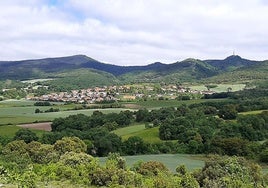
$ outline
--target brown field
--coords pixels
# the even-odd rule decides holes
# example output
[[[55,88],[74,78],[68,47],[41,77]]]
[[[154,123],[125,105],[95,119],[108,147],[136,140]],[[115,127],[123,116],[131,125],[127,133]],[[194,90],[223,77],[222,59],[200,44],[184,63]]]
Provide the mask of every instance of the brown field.
[[[19,127],[26,128],[36,129],[38,130],[51,131],[51,126],[52,122],[44,122],[40,123],[36,123],[26,124],[22,124],[18,125]]]

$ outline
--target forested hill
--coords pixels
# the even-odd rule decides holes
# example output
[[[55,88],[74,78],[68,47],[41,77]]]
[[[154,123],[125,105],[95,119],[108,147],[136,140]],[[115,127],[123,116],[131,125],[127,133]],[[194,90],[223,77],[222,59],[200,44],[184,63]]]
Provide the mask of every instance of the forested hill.
[[[202,79],[237,70],[243,68],[261,67],[263,65],[268,65],[261,61],[253,61],[242,58],[238,56],[231,56],[221,60],[200,60],[191,58],[173,63],[169,64],[165,64],[158,62],[143,66],[122,66],[103,63],[84,55],[76,55],[67,57],[49,58],[32,60],[14,61],[0,61],[0,80],[9,79],[23,80],[24,79],[60,77],[58,75],[64,72],[68,72],[76,70],[87,69],[90,71],[98,70],[100,74],[111,74],[116,77],[126,81],[149,81],[147,80],[163,81],[182,80],[182,81]]]
[[[135,71],[141,71],[152,70],[167,66],[161,63],[154,63],[149,65],[143,66],[121,66],[110,64],[103,63],[91,58],[84,55],[76,55],[74,56],[62,57],[31,60],[13,61],[0,61],[0,79],[24,79],[34,77],[34,78],[43,77],[47,74],[52,73],[67,71],[76,69],[87,68],[94,69],[110,73],[116,76]]]
[[[207,63],[216,68],[220,71],[223,71],[234,70],[238,68],[253,66],[262,63],[259,61],[255,61],[241,58],[241,57],[237,55],[233,55],[221,60],[203,60]]]

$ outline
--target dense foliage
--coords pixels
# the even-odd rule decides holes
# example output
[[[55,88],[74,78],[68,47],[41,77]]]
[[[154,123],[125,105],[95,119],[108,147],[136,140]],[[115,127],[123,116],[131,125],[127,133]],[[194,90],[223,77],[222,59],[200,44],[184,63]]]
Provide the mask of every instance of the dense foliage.
[[[65,136],[76,136],[85,141],[87,145],[87,153],[96,156],[105,156],[110,152],[117,152],[124,155],[129,155],[157,153],[212,153],[243,156],[258,160],[265,161],[267,145],[265,141],[263,145],[259,142],[268,139],[268,113],[265,111],[259,114],[240,115],[237,113],[249,109],[263,109],[266,105],[262,98],[253,100],[236,100],[208,102],[197,104],[193,104],[188,106],[184,105],[176,107],[164,108],[152,110],[142,109],[135,111],[122,111],[119,113],[114,113],[104,114],[99,111],[95,111],[90,117],[82,114],[72,115],[66,118],[56,118],[52,124],[52,132],[46,133],[41,136],[40,141],[45,144],[53,144],[58,140]],[[159,128],[159,136],[164,142],[152,143],[144,142],[140,137],[132,136],[123,141],[120,137],[110,131],[131,125],[136,122],[141,122],[145,123],[147,128],[155,127]]]
[[[156,161],[139,162],[128,168],[124,159],[118,154],[114,153],[109,155],[104,165],[99,164],[98,159],[85,153],[86,149],[86,145],[83,141],[76,137],[65,137],[53,144],[42,144],[39,142],[33,141],[28,144],[21,140],[17,141],[12,141],[3,148],[0,157],[0,180],[2,184],[13,185],[17,185],[20,187],[43,187],[45,186],[54,187],[58,184],[69,186],[70,185],[81,187],[103,187],[142,187],[146,188],[163,187],[171,188],[176,187],[180,188],[193,187],[265,187],[265,179],[262,174],[259,166],[244,159],[235,157],[213,158],[207,162],[202,169],[190,173],[183,164],[178,164],[177,172],[173,173],[167,169],[164,164]]]

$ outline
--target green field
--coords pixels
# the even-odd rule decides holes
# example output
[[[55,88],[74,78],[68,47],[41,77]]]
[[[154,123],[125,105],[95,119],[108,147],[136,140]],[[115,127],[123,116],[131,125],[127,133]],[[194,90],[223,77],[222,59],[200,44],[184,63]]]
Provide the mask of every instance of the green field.
[[[229,87],[233,90],[230,91],[236,91],[243,90],[245,88],[245,84],[210,84],[213,85],[217,85],[217,87],[209,89],[212,91],[219,92],[227,92],[227,90]],[[206,85],[196,85],[194,86],[190,86],[191,89],[195,90],[199,90],[199,91],[203,90],[207,90],[208,89],[204,86]]]
[[[150,143],[157,143],[161,142],[160,138],[159,137],[159,127],[150,128],[146,129],[144,124],[138,124],[140,125],[135,125],[118,129],[112,132],[120,136],[121,136],[123,140],[127,140],[129,137],[133,136],[137,136],[143,139],[145,142]]]
[[[174,100],[153,100],[143,101],[139,101],[134,104],[136,104],[142,108],[154,109],[158,108],[167,107],[177,107],[183,104],[191,104],[204,102],[204,100],[200,99],[196,99],[198,100],[188,100],[184,101]]]
[[[144,155],[128,156],[124,156],[122,157],[126,159],[127,166],[130,167],[139,161],[144,161],[142,162],[151,161],[158,161],[163,163],[167,168],[173,172],[175,172],[177,166],[184,164],[187,168],[188,170],[192,171],[196,169],[201,169],[204,165],[204,161],[199,158],[200,157],[199,155],[179,154],[158,154],[156,155]],[[106,159],[106,157],[102,157],[101,159],[100,157],[100,161],[103,165]]]
[[[242,112],[238,114],[246,115],[255,114],[259,114],[265,111],[268,111],[266,110],[255,110],[257,111],[254,111]]]
[[[59,117],[66,117],[70,115],[80,114],[79,113],[87,115],[92,115],[93,112],[97,110],[105,113],[109,113],[113,112],[118,113],[123,110],[134,110],[138,108],[145,108],[152,109],[164,107],[176,107],[182,104],[189,104],[202,102],[205,100],[201,100],[178,101],[174,100],[152,101],[141,101],[136,103],[135,107],[131,109],[130,107],[122,108],[93,109],[73,110],[69,110],[74,108],[77,106],[82,106],[78,104],[73,104],[65,105],[62,103],[52,103],[51,102],[52,106],[34,106],[35,101],[19,100],[12,100],[0,101],[0,125],[4,125],[11,124],[15,125],[17,124],[37,122],[51,121]],[[51,107],[55,109],[57,108],[61,111],[57,112],[47,113],[40,113],[36,114],[35,111],[37,108],[43,111],[50,109]],[[131,105],[135,103],[122,103],[122,105],[127,104]]]
[[[0,136],[7,137],[11,138],[14,137],[16,132],[20,129],[21,129],[23,128],[13,125],[2,125],[4,126],[0,126]],[[36,136],[38,136],[44,133],[44,131],[32,129],[30,130],[34,132],[38,135]]]
[[[119,136],[123,136],[128,135],[139,132],[145,130],[145,124],[138,124],[140,125],[135,125],[121,128],[114,130],[113,133],[117,134]]]
[[[15,125],[25,123],[39,122],[50,121],[54,120],[55,118],[64,117],[71,115],[79,114],[92,115],[93,112],[97,110],[102,112],[105,113],[109,113],[113,112],[118,113],[123,110],[129,110],[127,109],[122,108],[100,109],[93,109],[73,110],[69,110],[67,109],[72,109],[76,106],[80,106],[78,105],[73,104],[67,105],[63,105],[63,103],[50,103],[55,105],[50,106],[34,106],[35,101],[19,100],[9,100],[7,101],[1,101],[0,104],[0,125],[6,125],[10,124]],[[42,112],[51,108],[57,108],[61,111],[58,112],[42,113],[35,113],[35,109],[39,108]]]

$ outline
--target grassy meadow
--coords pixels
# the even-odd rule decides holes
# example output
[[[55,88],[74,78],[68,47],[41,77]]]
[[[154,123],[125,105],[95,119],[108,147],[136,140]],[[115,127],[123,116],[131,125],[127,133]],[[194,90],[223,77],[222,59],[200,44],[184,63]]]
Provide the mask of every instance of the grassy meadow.
[[[8,100],[6,101],[0,101],[0,125],[15,125],[25,123],[39,122],[50,121],[54,120],[56,118],[62,117],[66,117],[70,115],[80,114],[91,115],[94,111],[98,110],[104,113],[109,113],[113,112],[118,113],[123,110],[128,110],[123,108],[103,109],[89,109],[75,110],[71,110],[69,109],[74,109],[75,107],[80,105],[71,104],[67,105],[63,105],[63,103],[52,103],[51,102],[52,106],[34,106],[35,101],[19,100]],[[34,113],[37,108],[43,111],[47,110],[51,108],[57,108],[61,111],[58,112],[40,113]]]
[[[204,102],[204,99],[197,99],[195,100],[187,100],[183,101],[175,100],[153,100],[143,101],[139,101],[135,103],[136,105],[140,106],[140,108],[154,109],[158,109],[164,107],[162,108],[169,107],[177,107],[184,104],[191,104]]]
[[[230,89],[231,87],[231,91],[239,91],[244,89],[246,85],[244,84],[213,84],[211,85],[216,85],[217,87],[209,89],[212,91],[219,92],[227,92],[229,87]],[[193,85],[195,86],[190,86],[191,89],[196,90],[206,90],[208,89],[204,86],[206,85]]]
[[[34,106],[35,101],[19,100],[12,100],[0,101],[0,125],[15,125],[25,123],[41,122],[50,121],[54,120],[55,118],[64,117],[71,115],[79,114],[92,115],[93,112],[97,110],[105,113],[109,113],[113,112],[118,113],[123,110],[135,110],[141,108],[155,109],[163,107],[176,107],[185,104],[199,103],[204,101],[204,99],[200,99],[196,100],[181,101],[173,100],[163,100],[155,101],[151,100],[145,101],[140,101],[133,103],[129,102],[121,104],[126,108],[117,108],[95,109],[89,109],[73,110],[77,107],[81,107],[81,104],[70,104],[66,105],[62,103],[51,103],[51,106]],[[59,109],[59,112],[41,113],[35,113],[36,108],[44,111],[50,109],[50,108]],[[219,100],[218,98],[213,100]]]
[[[133,136],[137,136],[143,139],[145,142],[150,143],[157,143],[162,142],[159,137],[159,127],[155,127],[146,129],[145,126],[145,124],[137,124],[139,125],[135,125],[118,129],[112,132],[120,136],[121,136],[123,140],[127,140],[129,137]]]
[[[21,129],[23,128],[13,125],[4,125],[0,126],[0,136],[11,138],[14,137],[16,132],[20,129]],[[43,134],[44,132],[44,131],[33,129],[30,130],[34,132],[38,135],[36,136],[38,136]]]

